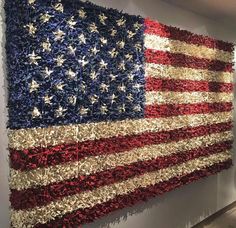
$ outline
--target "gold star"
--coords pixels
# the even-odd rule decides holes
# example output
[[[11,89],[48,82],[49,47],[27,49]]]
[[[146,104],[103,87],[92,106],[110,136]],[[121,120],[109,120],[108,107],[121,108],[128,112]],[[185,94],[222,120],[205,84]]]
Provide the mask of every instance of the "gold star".
[[[141,110],[141,106],[139,105],[137,105],[133,108],[135,112],[140,112]]]
[[[118,50],[117,52],[115,48],[112,49],[112,50],[108,52],[112,58],[116,57],[118,54]]]
[[[82,66],[82,67],[86,66],[89,62],[88,60],[85,60],[85,55],[82,60],[78,60],[79,64],[83,65]]]
[[[56,11],[63,12],[64,11],[64,7],[63,7],[62,3],[56,3],[53,7]]]
[[[101,39],[100,37],[100,40],[103,45],[107,44],[107,38],[106,40],[103,36]]]
[[[47,11],[45,14],[41,14],[40,16],[40,20],[44,23],[48,22],[49,21],[51,17],[54,17],[50,15],[49,15]]]
[[[65,85],[65,84],[62,83],[62,82],[56,85],[56,87],[57,90],[63,90],[63,89]]]
[[[70,104],[75,105],[76,104],[76,100],[77,100],[76,96],[73,95],[73,96],[68,97],[68,100]]]
[[[137,84],[133,85],[133,89],[134,88],[139,90],[142,86],[141,84],[135,83]]]
[[[53,96],[50,96],[50,97],[47,95],[43,97],[44,103],[50,105],[52,104],[51,99],[52,101]]]
[[[27,27],[28,29],[28,31],[30,35],[35,35],[36,31],[37,31],[37,27],[36,26],[35,27],[33,23],[29,23],[29,24],[24,27]]]
[[[78,40],[79,39],[81,43],[86,44],[86,39],[84,35],[85,34],[81,34],[78,36]]]
[[[102,106],[101,104],[100,110],[103,115],[107,113],[108,111],[107,105],[103,104]]]
[[[128,61],[131,61],[133,57],[131,54],[126,54],[125,57]]]
[[[74,55],[75,55],[75,52],[77,48],[72,46],[73,45],[69,45],[68,49],[69,53],[69,54]]]
[[[112,81],[116,80],[117,76],[112,74],[110,74],[111,81]]]
[[[137,71],[141,71],[139,70],[142,69],[142,65],[136,64],[135,66],[135,70]]]
[[[86,85],[83,81],[82,84],[80,86],[80,91],[83,93],[87,92],[86,91],[87,86]]]
[[[55,115],[57,118],[60,117],[64,116],[64,112],[68,109],[65,109],[61,106],[60,105],[56,111],[55,110]]]
[[[85,108],[82,106],[79,111],[79,114],[82,116],[87,115],[89,110],[87,109],[89,108]]]
[[[46,77],[50,77],[50,76],[53,72],[51,69],[50,71],[48,67],[45,67],[45,71],[44,69],[43,73],[45,76]]]
[[[125,43],[122,39],[122,41],[117,42],[117,46],[122,49],[124,48],[125,44]]]
[[[64,59],[64,55],[58,55],[57,58],[54,58],[55,62],[56,60],[57,66],[62,66],[66,59]]]
[[[123,26],[125,24],[126,20],[126,18],[125,20],[122,16],[122,18],[116,21],[118,26]]]
[[[103,82],[100,86],[100,89],[102,93],[107,92],[108,92],[109,88],[109,85],[107,85],[104,83]]]
[[[51,42],[50,44],[49,39],[48,37],[46,41],[41,43],[41,45],[43,49],[43,51],[47,51],[50,52],[51,50]]]
[[[82,9],[80,9],[79,11],[78,9],[79,17],[83,19],[86,18],[86,12]]]
[[[94,32],[98,33],[97,27],[95,23],[93,22],[94,23],[90,24],[89,28],[90,32]]]
[[[66,72],[66,73],[69,78],[71,79],[75,78],[76,74],[75,72],[70,69]]]
[[[119,86],[118,85],[118,90],[124,92],[126,92],[126,88],[123,84]]]
[[[110,96],[111,104],[112,104],[116,102],[115,99],[116,101],[117,97],[115,94],[113,94]]]
[[[95,47],[94,46],[91,50],[91,52],[95,55],[100,51]]]
[[[142,51],[142,45],[140,43],[136,43],[134,46],[137,51]]]
[[[105,68],[106,69],[108,64],[109,63],[107,63],[102,59],[100,62],[100,66],[101,68]]]
[[[93,95],[89,97],[90,102],[93,104],[98,102],[98,96],[97,95]]]
[[[133,32],[128,30],[127,32],[128,34],[128,38],[132,38],[136,33]]]
[[[34,92],[32,91],[37,91],[39,87],[39,85],[35,80],[31,80],[33,81],[30,83],[30,93]]]
[[[133,25],[136,30],[142,27],[142,25],[137,22]]]
[[[34,4],[36,0],[28,0],[28,2],[30,5]]]
[[[123,105],[118,108],[120,113],[127,111],[126,110],[125,104],[121,104]]]
[[[113,37],[117,34],[117,30],[113,28],[112,30],[111,28],[111,36]]]
[[[118,64],[118,69],[121,70],[125,70],[126,69],[124,60],[121,61],[123,62],[120,62],[119,66]]]
[[[134,99],[132,94],[128,94],[127,98],[131,103]]]
[[[97,75],[95,71],[92,71],[90,77],[92,80],[96,80],[98,75],[98,73]]]
[[[30,65],[31,64],[38,65],[37,59],[38,60],[42,59],[41,58],[40,56],[36,55],[34,51],[33,50],[32,54],[27,55],[29,56]]]
[[[37,118],[41,116],[41,114],[38,108],[36,107],[34,107],[33,112],[32,110],[31,114],[33,118]]]
[[[133,82],[134,76],[133,74],[129,74],[128,77],[128,78],[131,82],[132,80]]]
[[[54,40],[56,41],[64,39],[65,34],[62,30],[58,29],[57,31],[53,32],[54,36],[55,36]]]
[[[74,25],[75,26],[77,22],[74,20],[74,16],[73,16],[67,21],[67,25],[68,24],[70,28],[74,29]]]
[[[105,21],[107,18],[104,14],[100,14],[99,17],[100,22],[104,25],[106,24]]]

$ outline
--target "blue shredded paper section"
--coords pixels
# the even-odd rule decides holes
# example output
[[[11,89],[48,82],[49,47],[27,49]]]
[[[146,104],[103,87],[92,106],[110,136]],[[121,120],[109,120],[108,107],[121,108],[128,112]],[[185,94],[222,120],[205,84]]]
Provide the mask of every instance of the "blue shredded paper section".
[[[33,7],[25,0],[10,0],[5,2],[6,16],[6,48],[8,72],[8,88],[9,128],[14,129],[36,127],[44,127],[52,125],[64,125],[68,124],[129,119],[144,117],[145,91],[143,33],[143,18],[122,13],[116,10],[96,6],[88,2],[74,1],[62,1],[63,11],[55,9],[56,1],[38,0]],[[45,14],[51,15],[49,21],[43,22]],[[43,42],[48,42],[50,51],[43,47]],[[58,64],[59,58],[63,59],[63,64]],[[32,25],[33,33],[29,32]],[[86,12],[84,18],[81,12]]]

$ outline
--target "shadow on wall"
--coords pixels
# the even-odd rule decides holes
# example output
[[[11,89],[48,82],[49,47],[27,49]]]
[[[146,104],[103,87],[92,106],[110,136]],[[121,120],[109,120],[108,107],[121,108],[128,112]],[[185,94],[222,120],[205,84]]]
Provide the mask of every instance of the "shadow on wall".
[[[217,179],[213,176],[207,178],[207,181],[201,180],[173,191],[141,203],[135,205],[135,206],[114,212],[103,218],[91,224],[84,225],[84,228],[126,228],[130,227],[141,228],[184,228],[191,227],[207,216],[215,212],[215,208],[217,207],[217,202],[215,197],[217,194]],[[201,203],[197,204],[196,202],[204,202],[204,211]],[[209,189],[211,189],[211,195],[209,198]],[[203,217],[199,217],[200,214]]]

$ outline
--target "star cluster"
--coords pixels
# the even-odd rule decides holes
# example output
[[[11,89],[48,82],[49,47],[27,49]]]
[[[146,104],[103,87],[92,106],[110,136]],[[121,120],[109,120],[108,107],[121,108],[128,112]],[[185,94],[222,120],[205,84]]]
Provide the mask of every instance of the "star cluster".
[[[110,9],[99,7],[87,2],[73,1],[62,1],[22,0],[23,8],[16,8],[14,1],[9,1],[6,7],[15,8],[14,22],[7,29],[8,43],[6,47],[8,57],[9,85],[9,128],[22,128],[74,123],[79,123],[126,119],[127,118],[142,118],[144,106],[144,83],[143,28],[143,18],[136,16],[132,16]],[[9,14],[7,21],[13,20]]]

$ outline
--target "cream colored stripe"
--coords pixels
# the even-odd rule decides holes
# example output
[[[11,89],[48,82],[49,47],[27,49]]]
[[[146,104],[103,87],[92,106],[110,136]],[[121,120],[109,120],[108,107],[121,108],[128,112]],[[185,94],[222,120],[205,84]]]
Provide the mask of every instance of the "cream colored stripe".
[[[31,227],[38,223],[46,223],[51,220],[55,219],[58,215],[60,217],[66,214],[74,211],[78,209],[89,208],[94,206],[108,201],[113,199],[119,195],[123,195],[131,193],[137,188],[143,187],[144,188],[161,182],[166,181],[176,176],[186,175],[200,169],[213,165],[213,164],[225,161],[231,158],[231,153],[227,151],[223,153],[216,154],[206,157],[201,157],[197,159],[191,160],[185,163],[160,170],[153,172],[146,173],[143,175],[129,179],[125,181],[116,183],[111,185],[104,186],[91,191],[88,191],[70,196],[65,197],[60,200],[54,201],[47,205],[46,206],[38,207],[28,210],[11,211],[11,220],[13,227]]]
[[[146,103],[147,105],[158,104],[158,105],[165,104],[185,104],[200,103],[204,102],[208,103],[221,102],[232,102],[233,98],[233,93],[229,93],[219,92],[220,93],[212,92],[177,92],[169,91],[165,92],[159,91],[149,91],[151,92],[146,92]]]
[[[175,116],[166,118],[148,119],[138,119],[118,121],[104,122],[93,123],[73,125],[57,126],[53,126],[46,128],[37,128],[14,130],[9,130],[9,147],[17,149],[30,148],[39,146],[42,147],[46,147],[50,145],[55,145],[63,143],[78,142],[97,139],[115,137],[118,135],[122,136],[138,134],[146,132],[157,132],[165,129],[166,131],[184,127],[192,127],[200,125],[204,125],[218,123],[227,122],[232,120],[232,112],[218,112],[220,113],[206,114],[187,115]],[[67,132],[67,134],[63,133]]]
[[[145,72],[146,76],[148,76],[163,79],[187,80],[191,80],[202,81],[200,80],[211,81],[219,82],[232,83],[233,81],[233,73],[227,72],[217,71],[213,71],[197,69],[181,67],[176,67],[169,65],[165,65],[150,63],[146,63],[145,66]]]
[[[206,147],[222,141],[232,140],[233,136],[231,131],[224,132],[187,139],[176,142],[166,143],[146,146],[141,148],[136,148],[132,150],[121,153],[88,157],[80,161],[68,163],[50,167],[44,168],[39,168],[34,170],[21,172],[17,170],[11,169],[10,176],[10,188],[20,190],[32,187],[40,186],[44,186],[52,183],[74,178],[80,175],[87,175],[113,168],[130,164],[135,162],[149,160],[157,158],[157,157],[166,156],[176,153],[182,153],[188,150],[200,147]]]
[[[212,60],[218,60],[226,62],[232,62],[233,58],[233,53],[217,49],[209,48],[205,46],[199,45],[190,44],[178,40],[174,40],[164,37],[156,36],[158,35],[145,34],[144,43],[145,48],[158,50],[163,51],[167,51],[173,53],[179,53],[200,58],[204,58]]]

